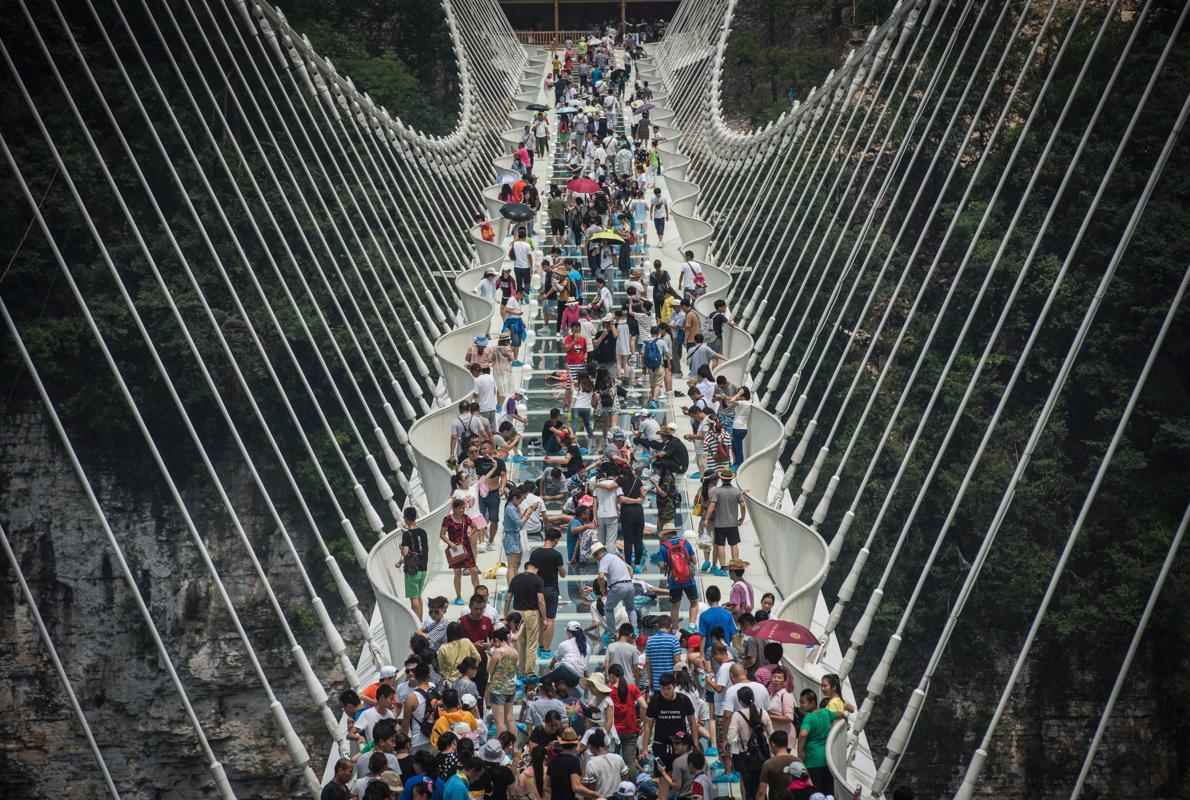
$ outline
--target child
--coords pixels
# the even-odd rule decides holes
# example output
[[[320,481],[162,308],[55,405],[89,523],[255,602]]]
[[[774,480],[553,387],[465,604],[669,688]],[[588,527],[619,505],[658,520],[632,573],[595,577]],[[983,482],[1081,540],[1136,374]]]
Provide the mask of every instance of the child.
[[[463,701],[469,695],[473,698],[479,698],[480,694],[474,679],[478,672],[478,662],[474,657],[468,656],[459,663],[459,677],[455,679],[453,687]],[[482,710],[468,709],[473,711],[478,719],[482,717]]]
[[[713,797],[711,780],[707,772],[706,756],[702,753],[697,751],[692,751],[688,757],[688,765],[693,778],[692,797],[696,800],[709,800]]]

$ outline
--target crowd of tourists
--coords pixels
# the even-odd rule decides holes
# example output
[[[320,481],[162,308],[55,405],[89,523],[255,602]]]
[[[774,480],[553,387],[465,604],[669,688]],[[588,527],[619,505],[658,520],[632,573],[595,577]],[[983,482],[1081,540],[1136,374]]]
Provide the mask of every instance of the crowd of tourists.
[[[637,797],[708,798],[736,786],[746,798],[811,798],[833,792],[824,752],[831,727],[851,713],[836,676],[825,676],[819,690],[795,690],[782,643],[757,639],[747,631],[773,613],[774,594],[757,597],[738,547],[746,506],[733,469],[745,458],[751,392],[718,373],[731,323],[722,300],[705,318],[694,303],[707,289],[702,267],[689,251],[673,276],[660,259],[649,260],[649,232],[662,244],[669,211],[658,177],[657,138],[648,121],[649,86],[620,65],[610,35],[569,45],[555,56],[549,80],[560,122],[553,130],[544,111],[529,125],[502,193],[547,217],[545,231],[526,220],[511,230],[506,263],[486,273],[476,291],[500,307],[500,333],[476,338],[464,357],[475,391],[456,406],[446,464],[453,473],[449,511],[437,531],[425,529],[414,508],[406,509],[400,546],[406,593],[420,624],[401,667],[384,666],[375,685],[340,694],[353,754],[340,760],[323,798],[542,799]],[[441,547],[453,576],[453,597],[426,594],[429,553]],[[544,389],[520,387],[530,357],[544,365]],[[495,552],[496,566],[481,571],[479,554]],[[696,480],[696,495],[686,502],[683,477]],[[495,241],[495,227],[480,216],[479,231]],[[729,589],[700,576],[729,578]],[[644,579],[645,571],[661,574],[655,585]]]

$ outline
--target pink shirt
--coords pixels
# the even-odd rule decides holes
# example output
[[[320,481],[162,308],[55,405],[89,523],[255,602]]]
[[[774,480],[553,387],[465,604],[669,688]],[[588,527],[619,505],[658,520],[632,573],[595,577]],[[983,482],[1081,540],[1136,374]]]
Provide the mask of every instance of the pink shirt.
[[[772,719],[772,726],[774,731],[779,730],[784,730],[793,742],[797,741],[797,737],[792,720],[794,713],[794,701],[792,693],[787,689],[782,689],[770,698],[770,713],[790,717],[792,721],[786,722]]]
[[[745,580],[742,579],[732,584],[729,602],[735,605],[732,610],[733,616],[738,620],[739,616],[744,613],[750,613],[754,607],[754,588]]]

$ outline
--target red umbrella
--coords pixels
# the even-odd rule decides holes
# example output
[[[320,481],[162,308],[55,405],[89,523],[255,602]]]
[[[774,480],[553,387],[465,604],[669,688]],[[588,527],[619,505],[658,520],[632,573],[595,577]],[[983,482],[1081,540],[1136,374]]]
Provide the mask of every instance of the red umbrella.
[[[806,627],[791,621],[769,619],[756,624],[744,631],[748,635],[755,638],[784,643],[797,644],[812,646],[819,644],[817,637]]]
[[[577,178],[567,182],[567,188],[577,194],[588,194],[596,192],[600,189],[596,181],[586,178]]]

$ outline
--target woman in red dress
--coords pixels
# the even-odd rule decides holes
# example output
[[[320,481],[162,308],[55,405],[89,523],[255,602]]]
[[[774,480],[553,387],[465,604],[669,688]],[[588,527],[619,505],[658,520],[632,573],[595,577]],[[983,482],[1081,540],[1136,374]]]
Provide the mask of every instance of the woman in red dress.
[[[447,561],[454,571],[455,605],[464,605],[461,595],[461,579],[463,570],[469,571],[473,587],[479,587],[479,576],[475,556],[475,540],[480,531],[466,514],[464,501],[457,498],[452,502],[451,511],[444,519],[440,533],[440,538],[447,548]]]

